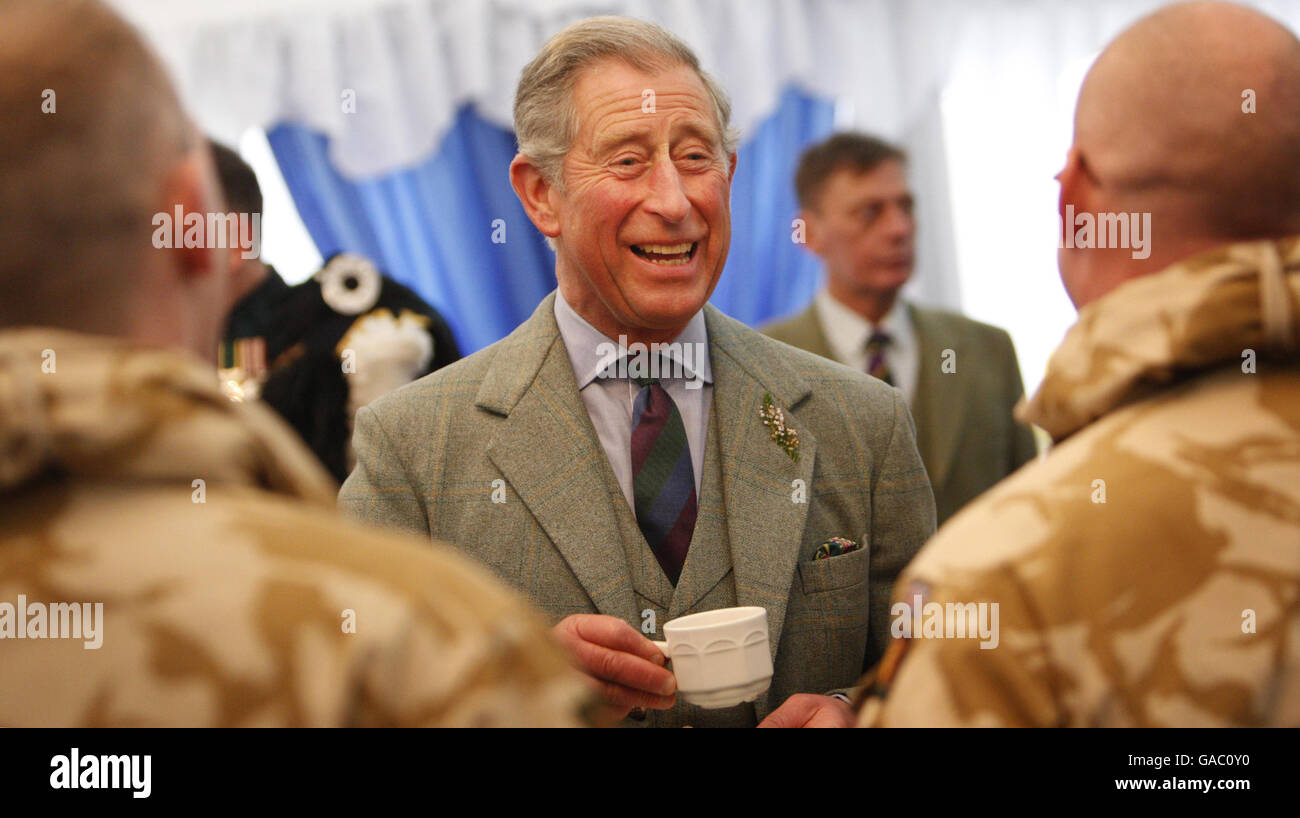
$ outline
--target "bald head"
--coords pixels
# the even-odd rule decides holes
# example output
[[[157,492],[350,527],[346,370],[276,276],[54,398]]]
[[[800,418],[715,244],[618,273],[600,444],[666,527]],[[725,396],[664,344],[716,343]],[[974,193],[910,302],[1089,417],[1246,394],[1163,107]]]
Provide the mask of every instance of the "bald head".
[[[146,290],[193,283],[184,276],[211,265],[199,255],[159,251],[152,246],[152,216],[174,202],[196,209],[219,204],[206,147],[187,118],[164,69],[133,28],[97,0],[5,0],[0,5],[0,106],[6,121],[0,132],[0,289],[0,325],[45,324],[97,332],[141,335],[139,311],[185,309]],[[194,315],[154,316],[151,332],[160,340],[187,346],[187,330],[167,322],[190,320]]]
[[[1106,48],[1085,78],[1076,113],[1075,148],[1100,186],[1108,188],[1116,209],[1150,212],[1169,240],[1183,232],[1230,241],[1300,233],[1300,40],[1271,18],[1242,6],[1218,2],[1194,2],[1166,7],[1132,25]],[[1244,113],[1245,96],[1253,96],[1255,113]]]

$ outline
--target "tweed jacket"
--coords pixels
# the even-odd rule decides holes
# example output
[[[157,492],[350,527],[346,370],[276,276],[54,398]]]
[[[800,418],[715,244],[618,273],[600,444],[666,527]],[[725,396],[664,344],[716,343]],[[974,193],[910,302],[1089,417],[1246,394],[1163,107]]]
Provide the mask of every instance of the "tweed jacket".
[[[648,725],[753,725],[793,693],[847,689],[881,654],[888,638],[887,604],[895,578],[934,529],[934,502],[915,443],[913,425],[900,392],[857,372],[775,341],[705,306],[714,387],[698,516],[686,564],[677,587],[670,586],[650,554],[588,417],[554,314],[554,293],[514,333],[496,344],[402,388],[357,412],[354,437],[357,465],[340,494],[341,508],[352,516],[454,543],[522,591],[555,621],[574,613],[602,613],[623,619],[655,639],[665,619],[736,604],[766,607],[775,672],[770,690],[751,705],[705,712],[679,701],[673,711],[651,712]],[[759,415],[768,394],[798,436],[797,459],[776,442]],[[863,545],[860,550],[814,561],[817,546],[835,535]]]

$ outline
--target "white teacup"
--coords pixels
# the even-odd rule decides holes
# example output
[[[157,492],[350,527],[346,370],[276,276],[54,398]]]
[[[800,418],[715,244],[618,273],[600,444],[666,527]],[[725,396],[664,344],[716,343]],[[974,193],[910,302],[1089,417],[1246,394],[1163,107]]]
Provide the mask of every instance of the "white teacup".
[[[667,642],[654,642],[671,662],[680,696],[689,703],[708,709],[721,709],[754,700],[769,687],[773,671],[768,638],[767,611],[761,607],[734,607],[687,615],[665,623],[663,629]]]

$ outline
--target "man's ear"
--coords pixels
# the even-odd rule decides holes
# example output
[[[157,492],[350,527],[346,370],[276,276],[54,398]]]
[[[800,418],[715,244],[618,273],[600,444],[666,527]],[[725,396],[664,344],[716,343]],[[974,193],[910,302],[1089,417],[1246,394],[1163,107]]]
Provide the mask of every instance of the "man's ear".
[[[178,246],[162,251],[174,254],[175,263],[170,266],[186,280],[228,270],[225,250],[216,249],[218,240],[229,240],[229,236],[220,237],[207,235],[208,212],[221,212],[224,207],[207,147],[191,151],[173,166],[166,176],[159,211],[173,218],[177,204],[181,207],[183,218],[194,212],[204,220],[203,239],[197,247]],[[182,235],[187,231],[183,223],[179,228]]]
[[[801,208],[796,217],[803,222],[804,236],[804,244],[807,249],[820,257],[823,253],[822,231],[819,216],[806,208]]]
[[[1076,211],[1087,210],[1091,198],[1091,191],[1095,185],[1094,180],[1086,159],[1076,146],[1072,145],[1068,151],[1065,165],[1055,177],[1061,185],[1058,207],[1058,215],[1064,220],[1067,205],[1073,205]]]
[[[511,183],[529,218],[541,233],[550,238],[557,238],[560,233],[560,221],[552,202],[553,186],[531,160],[522,154],[517,154],[510,166]]]

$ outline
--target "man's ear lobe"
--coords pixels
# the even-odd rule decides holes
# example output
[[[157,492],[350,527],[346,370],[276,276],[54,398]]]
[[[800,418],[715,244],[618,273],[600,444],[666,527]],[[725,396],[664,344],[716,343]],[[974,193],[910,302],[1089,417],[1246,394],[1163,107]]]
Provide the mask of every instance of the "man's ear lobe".
[[[517,154],[510,166],[510,175],[512,186],[531,221],[543,235],[552,238],[557,238],[560,232],[559,219],[552,202],[553,186],[531,160],[521,154]]]

